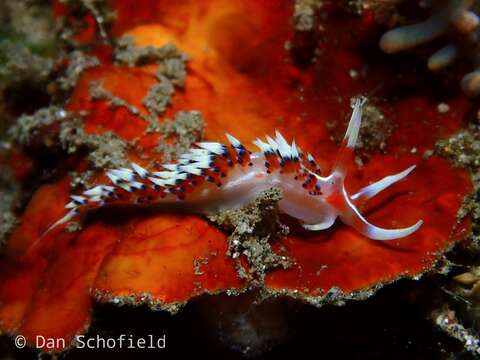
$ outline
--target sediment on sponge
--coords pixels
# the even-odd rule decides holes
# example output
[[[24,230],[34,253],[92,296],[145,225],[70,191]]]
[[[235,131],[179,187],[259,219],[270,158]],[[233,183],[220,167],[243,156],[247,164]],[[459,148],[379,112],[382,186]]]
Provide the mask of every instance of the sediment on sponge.
[[[472,240],[471,244],[480,249],[480,156],[480,129],[478,124],[469,124],[468,128],[460,131],[445,139],[440,140],[436,143],[435,148],[436,153],[447,158],[457,166],[465,168],[471,171],[474,188],[474,193],[466,197],[462,207],[458,213],[459,220],[469,216],[472,218]]]
[[[18,210],[21,197],[20,194],[20,187],[16,179],[14,178],[12,173],[7,169],[2,169],[0,176],[0,197],[2,200],[0,203],[0,253],[1,253],[11,233],[19,223],[16,213]]]
[[[162,115],[170,104],[176,88],[185,86],[184,85],[187,74],[186,67],[187,55],[179,51],[174,44],[169,43],[159,47],[147,46],[137,46],[133,37],[128,35],[119,38],[116,43],[114,54],[114,59],[117,64],[124,64],[130,67],[141,66],[149,64],[157,64],[158,66],[156,73],[157,83],[152,86],[144,98],[142,103],[147,109],[149,113],[143,117],[149,122],[148,132],[159,132],[158,117]]]
[[[77,83],[79,78],[84,71],[88,69],[100,65],[99,60],[94,56],[88,55],[81,51],[76,50],[69,54],[67,58],[68,60],[68,65],[64,73],[57,79],[60,89],[66,92],[70,91],[74,88]]]
[[[386,151],[388,142],[395,128],[395,126],[389,118],[384,115],[379,107],[375,105],[373,101],[369,101],[363,106],[362,117],[362,122],[356,146],[357,155],[361,157],[366,157],[376,152],[382,152]],[[336,122],[328,122],[326,125],[331,132],[334,139],[337,144],[340,144],[344,135]],[[352,97],[350,102],[353,106],[356,97]],[[361,160],[359,157],[357,160]]]
[[[167,119],[159,125],[159,132],[162,134],[158,145],[156,149],[162,156],[163,161],[168,162],[174,160],[191,148],[195,142],[202,140],[205,123],[201,113],[197,111],[180,111],[175,114],[174,120]]]
[[[253,202],[239,209],[229,210],[223,211],[217,214],[210,215],[209,219],[231,233],[228,238],[229,246],[229,255],[236,260],[239,276],[254,282],[258,280],[264,281],[265,273],[273,269],[280,268],[287,269],[291,264],[291,259],[284,255],[278,254],[273,250],[271,245],[275,240],[288,234],[289,230],[287,226],[281,223],[276,205],[278,201],[282,198],[281,192],[278,188],[273,188],[260,193]],[[239,259],[244,256],[247,258],[248,267],[243,266]]]
[[[99,42],[108,43],[112,42],[111,26],[116,18],[116,14],[109,1],[101,0],[63,0],[65,1],[54,2],[53,8],[56,15],[59,29],[59,40],[65,43],[66,46],[77,47],[81,44]],[[93,24],[87,20],[93,19],[94,24],[92,33],[88,31]]]
[[[316,23],[315,19],[317,15],[316,13],[318,9],[322,6],[322,0],[295,0],[293,20],[296,31],[312,31]]]
[[[119,137],[111,132],[107,132],[102,134],[87,134],[83,129],[83,122],[78,114],[69,113],[62,108],[55,106],[41,109],[32,115],[24,115],[18,118],[17,122],[10,128],[9,133],[13,140],[26,147],[38,145],[39,140],[45,147],[56,147],[60,146],[67,154],[72,154],[83,148],[88,148],[90,151],[88,158],[94,167],[101,170],[107,166],[112,167],[120,167],[127,163],[125,152],[127,148],[127,143]],[[56,129],[51,128],[56,125]]]

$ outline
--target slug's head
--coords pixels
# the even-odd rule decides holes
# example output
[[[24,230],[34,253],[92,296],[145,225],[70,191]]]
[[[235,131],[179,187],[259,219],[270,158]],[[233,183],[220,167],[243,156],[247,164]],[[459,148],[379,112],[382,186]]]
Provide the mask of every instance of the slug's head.
[[[311,172],[315,176],[323,194],[322,201],[326,202],[343,222],[353,227],[358,231],[369,238],[375,240],[389,240],[401,238],[410,235],[419,229],[423,222],[421,219],[415,224],[407,228],[395,229],[386,229],[378,227],[368,222],[361,214],[358,208],[368,200],[390,186],[406,177],[416,167],[414,165],[401,172],[384,178],[363,188],[355,194],[349,195],[346,190],[344,184],[345,177],[347,176],[347,163],[353,159],[353,153],[358,136],[361,124],[362,108],[365,102],[365,98],[360,98],[355,101],[352,115],[333,170],[329,176],[323,177]],[[323,224],[304,224],[304,227],[310,230],[318,230],[327,228],[329,224],[321,223]]]

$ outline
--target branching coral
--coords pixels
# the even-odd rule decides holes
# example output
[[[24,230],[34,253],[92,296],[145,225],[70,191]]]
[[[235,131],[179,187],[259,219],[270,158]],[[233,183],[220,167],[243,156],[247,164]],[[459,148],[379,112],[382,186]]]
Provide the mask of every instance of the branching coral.
[[[447,0],[437,2],[433,15],[423,22],[398,27],[385,33],[380,40],[380,48],[385,52],[390,54],[414,48],[420,45],[428,43],[435,39],[444,35],[452,29],[463,35],[462,40],[470,44],[469,47],[473,47],[474,55],[473,54],[475,66],[480,66],[478,62],[478,45],[478,27],[480,20],[473,10],[477,5],[475,1],[471,0]],[[428,67],[431,71],[438,71],[443,69],[449,65],[456,59],[459,52],[458,46],[450,42],[432,54],[429,58],[427,63]],[[464,92],[472,96],[480,95],[480,71],[476,70],[465,75],[461,82],[461,86]]]

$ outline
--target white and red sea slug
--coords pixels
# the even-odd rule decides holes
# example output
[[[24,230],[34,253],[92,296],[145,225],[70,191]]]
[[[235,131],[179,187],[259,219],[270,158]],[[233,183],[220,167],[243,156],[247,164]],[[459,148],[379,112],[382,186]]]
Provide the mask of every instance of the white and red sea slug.
[[[65,206],[69,211],[65,216],[50,227],[48,231],[95,208],[117,205],[153,206],[172,211],[179,211],[203,214],[240,207],[254,200],[261,191],[274,187],[281,188],[282,198],[277,205],[281,211],[299,220],[306,229],[314,231],[330,228],[337,218],[369,238],[376,240],[398,239],[410,235],[422,225],[422,220],[409,227],[397,229],[380,228],[368,222],[358,209],[363,203],[394,183],[404,178],[414,169],[414,165],[399,173],[384,178],[363,188],[353,195],[347,193],[344,182],[347,172],[346,162],[351,161],[361,122],[363,100],[358,99],[355,104],[348,128],[331,174],[325,177],[320,175],[320,169],[312,155],[303,153],[293,140],[290,145],[277,130],[275,139],[267,136],[265,141],[258,139],[253,142],[260,151],[251,154],[234,136],[226,134],[229,145],[213,142],[201,142],[180,157],[175,164],[165,164],[157,169],[145,169],[133,162],[130,168],[109,169],[106,173],[110,183],[97,185],[77,195],[71,195],[71,201]]]

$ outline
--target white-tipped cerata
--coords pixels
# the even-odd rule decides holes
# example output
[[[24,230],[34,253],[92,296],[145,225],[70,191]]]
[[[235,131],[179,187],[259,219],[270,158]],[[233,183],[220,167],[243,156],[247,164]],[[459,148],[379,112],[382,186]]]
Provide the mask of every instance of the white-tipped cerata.
[[[141,178],[145,178],[148,174],[148,171],[143,168],[137,164],[132,162],[131,164],[132,168]]]
[[[227,133],[225,134],[227,138],[231,145],[235,148],[241,147],[242,145],[240,141],[231,135]]]

